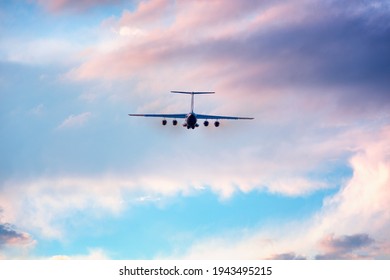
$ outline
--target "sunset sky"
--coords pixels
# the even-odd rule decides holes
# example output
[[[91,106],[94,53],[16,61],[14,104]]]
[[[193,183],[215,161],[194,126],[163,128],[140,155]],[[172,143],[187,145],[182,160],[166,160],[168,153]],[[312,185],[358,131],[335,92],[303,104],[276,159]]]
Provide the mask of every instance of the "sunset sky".
[[[371,259],[390,259],[390,1],[340,0],[200,1],[136,0],[0,0],[0,259]],[[130,118],[127,113],[187,113],[190,108],[190,96],[170,94],[170,90],[215,91],[215,95],[195,96],[196,113],[255,117],[250,121],[222,121],[219,129],[212,126],[188,130],[180,126],[162,126],[160,119]]]

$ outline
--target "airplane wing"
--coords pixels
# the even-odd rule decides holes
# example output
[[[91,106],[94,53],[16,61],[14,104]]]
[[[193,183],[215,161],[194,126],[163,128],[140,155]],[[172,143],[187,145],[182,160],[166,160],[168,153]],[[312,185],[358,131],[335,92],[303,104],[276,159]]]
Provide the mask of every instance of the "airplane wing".
[[[226,116],[208,115],[197,114],[196,117],[199,119],[215,119],[219,120],[220,119],[237,120],[251,120],[255,118],[248,117],[244,117]]]
[[[187,116],[187,114],[128,114],[129,116],[146,117],[152,117],[169,118],[175,118],[173,119],[182,118],[186,118]]]

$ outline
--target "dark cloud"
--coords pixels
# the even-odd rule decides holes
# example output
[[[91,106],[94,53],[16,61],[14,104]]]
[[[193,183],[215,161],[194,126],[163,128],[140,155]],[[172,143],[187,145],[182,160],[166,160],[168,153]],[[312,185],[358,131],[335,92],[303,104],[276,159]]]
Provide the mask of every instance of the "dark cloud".
[[[371,259],[373,258],[367,255],[357,254],[350,253],[352,254],[323,254],[317,255],[315,256],[315,260],[356,260]]]
[[[284,26],[266,33],[260,28],[245,41],[235,50],[242,50],[242,55],[247,56],[249,60],[255,63],[271,65],[270,71],[262,75],[261,83],[285,84],[289,85],[328,86],[351,85],[356,86],[369,85],[374,88],[379,86],[388,87],[390,83],[390,55],[389,51],[390,45],[390,28],[383,28],[383,17],[390,22],[390,14],[372,19],[369,25],[365,16],[352,16],[345,12],[343,16],[335,12],[330,10],[325,19],[318,21],[309,18],[301,24],[289,26]]]
[[[366,234],[356,234],[354,235],[347,235],[336,237],[332,235],[327,236],[320,241],[320,247],[323,253],[315,255],[313,259],[320,260],[326,260],[349,259],[364,259],[371,258],[369,251],[370,250],[364,251],[376,242]],[[270,259],[275,260],[306,260],[307,258],[294,252],[286,252],[288,253],[275,254],[268,258]]]
[[[296,254],[292,252],[288,252],[290,253],[276,254],[274,255],[269,258],[269,259],[276,260],[306,260],[306,257],[299,255]]]
[[[26,245],[32,243],[33,241],[30,235],[26,233],[22,232],[20,232],[14,229],[11,224],[6,223],[4,224],[0,224],[0,247],[4,246],[5,245],[17,245],[15,246],[22,245]]]
[[[373,243],[375,241],[366,234],[356,234],[354,235],[345,235],[335,239],[333,235],[329,237],[328,237],[322,241],[322,244],[335,251],[349,251],[358,248],[367,246]]]
[[[323,253],[315,255],[313,259],[320,260],[327,260],[350,259],[367,259],[372,258],[370,252],[371,246],[375,244],[375,241],[366,234],[356,234],[354,235],[347,235],[336,237],[333,235],[329,235],[323,238],[320,242],[320,248]],[[298,254],[294,252],[286,252],[288,253],[275,254],[268,258],[270,259],[275,260],[303,260],[307,259],[306,257]]]
[[[297,1],[296,7],[288,14],[281,14],[275,19],[281,22],[274,25],[269,23],[257,24],[232,36],[226,36],[189,41],[180,41],[180,32],[172,37],[159,37],[158,42],[154,41],[148,42],[147,50],[153,49],[155,45],[166,46],[153,53],[153,58],[148,60],[154,65],[159,64],[169,68],[180,62],[189,63],[195,59],[199,65],[194,65],[194,69],[201,67],[207,74],[202,79],[211,79],[222,84],[222,89],[234,89],[237,85],[249,92],[257,92],[263,95],[267,88],[282,92],[284,88],[289,92],[301,94],[303,88],[311,92],[316,92],[304,98],[317,98],[318,93],[328,98],[342,110],[360,113],[366,109],[385,109],[390,107],[390,7],[383,1],[314,1],[310,3]],[[292,13],[302,13],[300,20],[283,23],[283,17],[293,17]],[[207,72],[208,68],[219,68],[212,72]],[[137,49],[137,55],[145,52]],[[123,53],[117,55],[123,60]]]
[[[365,108],[389,107],[390,101],[390,9],[386,6],[375,7],[355,1],[341,1],[347,5],[341,5],[337,2],[327,1],[323,3],[315,1],[316,4],[299,4],[298,11],[307,11],[302,20],[293,24],[281,24],[270,27],[267,23],[264,27],[261,23],[252,30],[246,30],[235,37],[203,41],[174,50],[175,54],[190,54],[211,61],[217,62],[221,71],[215,71],[217,80],[220,73],[224,73],[223,79],[226,84],[224,88],[233,88],[237,85],[244,85],[249,92],[257,92],[264,95],[264,89],[286,89],[300,92],[302,88],[312,89],[326,96],[330,96],[335,104],[339,104],[341,108],[353,107],[347,110],[360,111]]]
[[[330,235],[321,240],[320,244],[325,254],[320,254],[315,256],[315,259],[345,259],[364,258],[368,257],[361,253],[356,253],[357,250],[362,250],[372,245],[376,242],[366,234],[357,234],[353,235],[346,235],[338,237],[334,237],[334,235]]]
[[[248,90],[260,92],[265,88],[279,89],[284,87],[290,90],[306,88],[320,90],[324,94],[334,94],[338,103],[343,105],[364,104],[390,104],[390,95],[388,89],[390,85],[390,6],[383,1],[297,1],[293,6],[283,1],[273,1],[271,5],[250,4],[236,7],[240,12],[232,13],[228,8],[225,15],[214,15],[206,27],[201,24],[206,20],[196,14],[188,14],[197,24],[181,26],[179,21],[160,32],[148,37],[144,43],[137,47],[130,45],[108,55],[104,55],[80,67],[81,77],[91,77],[108,74],[104,72],[96,74],[96,68],[109,69],[112,76],[131,76],[133,72],[140,73],[143,69],[154,68],[160,65],[167,69],[178,67],[176,63],[190,65],[194,62],[193,69],[203,69],[206,73],[202,80],[209,79],[227,84],[223,88],[233,88],[237,85],[244,85]],[[205,33],[218,34],[218,22],[224,20],[228,25],[236,22],[238,17],[244,19],[254,17],[253,10],[259,15],[267,16],[267,12],[276,12],[276,17],[263,23],[254,21],[241,31],[233,31],[231,36],[198,36]],[[193,35],[193,40],[183,40],[183,29]],[[340,94],[340,89],[335,95],[335,88],[342,89],[344,93]],[[180,18],[182,11],[178,10],[176,16]],[[278,13],[278,8],[284,8],[283,12]]]

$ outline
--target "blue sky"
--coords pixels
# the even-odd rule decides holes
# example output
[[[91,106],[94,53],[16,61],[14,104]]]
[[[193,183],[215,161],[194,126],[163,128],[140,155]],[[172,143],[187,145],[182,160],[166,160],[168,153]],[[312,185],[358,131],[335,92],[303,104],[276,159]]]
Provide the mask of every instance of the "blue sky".
[[[389,124],[390,78],[390,9],[388,1],[212,1],[64,1],[2,1],[0,7],[0,128],[2,138],[0,169],[0,259],[92,258],[103,259],[302,259],[388,259],[390,255],[390,207],[390,128]],[[224,121],[219,128],[201,126],[193,131],[170,125],[163,127],[158,119],[129,118],[128,113],[187,113],[190,103],[188,96],[168,94],[170,90],[217,91],[213,96],[196,96],[195,112],[211,114],[253,116],[253,121]]]

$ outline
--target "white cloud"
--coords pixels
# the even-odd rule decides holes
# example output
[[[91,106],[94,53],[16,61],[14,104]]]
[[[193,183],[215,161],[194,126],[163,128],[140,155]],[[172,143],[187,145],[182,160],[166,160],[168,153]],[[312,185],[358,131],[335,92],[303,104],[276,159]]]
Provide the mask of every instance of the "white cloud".
[[[108,260],[109,258],[107,254],[103,249],[98,248],[88,249],[88,254],[84,255],[56,255],[49,258],[49,259],[54,260]]]
[[[92,117],[92,113],[90,112],[85,112],[77,115],[73,115],[73,114],[67,117],[58,127],[58,129],[71,128],[76,127],[80,127],[86,124],[88,120]]]
[[[45,106],[42,104],[40,104],[36,106],[29,111],[30,113],[31,114],[36,116],[40,116],[44,113],[45,109]]]
[[[68,40],[55,38],[49,38],[35,39],[31,40],[18,38],[5,38],[0,44],[0,51],[3,55],[5,60],[10,62],[33,65],[50,65],[54,64],[61,65],[71,65],[69,64],[80,62],[79,52],[82,50],[82,46]]]
[[[110,174],[95,176],[59,176],[36,178],[28,181],[10,180],[1,186],[0,204],[3,209],[4,222],[16,223],[24,228],[37,232],[43,237],[61,239],[66,235],[65,219],[75,211],[81,210],[88,215],[117,215],[133,204],[142,203],[164,203],[164,199],[179,195],[188,195],[206,187],[210,188],[222,198],[229,198],[236,191],[249,192],[256,189],[266,189],[271,192],[287,195],[304,195],[328,186],[326,182],[309,180],[306,176],[307,170],[315,170],[325,161],[344,152],[343,148],[349,142],[352,154],[350,161],[353,175],[336,194],[328,198],[323,205],[323,209],[310,219],[276,226],[267,226],[260,229],[244,229],[240,232],[198,240],[186,252],[170,257],[195,259],[216,258],[265,258],[294,256],[312,258],[325,254],[321,248],[321,241],[327,236],[334,235],[334,239],[365,234],[373,241],[373,246],[361,248],[357,255],[342,251],[346,258],[367,256],[373,258],[389,255],[389,241],[387,235],[390,229],[390,210],[388,204],[390,197],[390,146],[388,142],[390,135],[390,128],[386,127],[379,131],[346,132],[318,145],[311,141],[299,152],[301,145],[294,151],[278,149],[280,153],[262,153],[256,148],[243,148],[230,155],[226,154],[221,155],[218,149],[208,156],[204,155],[197,157],[195,152],[188,156],[171,155],[171,151],[167,151],[173,159],[166,165],[166,155],[156,156],[152,166],[150,161],[138,163],[136,169],[130,174]],[[296,158],[299,159],[303,151],[308,158],[297,162],[293,165],[289,164]],[[193,167],[189,172],[185,170],[188,164]],[[157,171],[152,173],[145,172],[148,168]],[[163,258],[168,256],[157,256]]]
[[[324,217],[320,224],[324,231],[333,227],[337,227],[337,231],[341,234],[347,233],[352,229],[359,232],[366,232],[370,234],[375,234],[375,238],[386,239],[390,230],[390,158],[390,128],[386,127],[379,135],[374,135],[369,143],[365,143],[350,161],[353,168],[354,173],[352,178],[339,193],[325,201],[324,210],[321,215]]]
[[[141,37],[146,35],[146,32],[141,29],[137,28],[132,28],[127,26],[123,26],[121,27],[120,27],[118,32],[120,36],[136,38],[137,37]]]
[[[188,251],[181,255],[170,256],[169,258],[204,259],[262,259],[276,257],[287,254],[310,258],[320,257],[341,258],[390,258],[390,239],[388,235],[390,228],[390,160],[390,128],[388,127],[372,136],[370,140],[364,139],[360,149],[350,160],[353,171],[353,177],[341,188],[339,192],[326,200],[321,211],[308,220],[292,222],[288,224],[267,227],[257,230],[241,232],[227,236],[217,236],[196,242]],[[325,243],[329,245],[331,240],[333,248],[333,254],[329,254],[329,248],[324,248]],[[359,241],[357,245],[351,243],[355,240]]]
[[[38,231],[42,236],[61,239],[66,232],[64,221],[73,211],[82,210],[89,214],[104,213],[108,215],[117,215],[134,203],[146,202],[151,203],[163,203],[164,198],[181,195],[190,195],[208,187],[222,199],[228,199],[237,191],[246,193],[255,190],[262,190],[289,196],[303,196],[325,188],[335,187],[327,181],[308,178],[307,174],[311,172],[321,170],[328,160],[344,154],[345,141],[352,139],[365,142],[364,132],[342,133],[327,140],[315,137],[311,140],[312,134],[305,135],[306,146],[297,145],[292,140],[288,142],[284,139],[277,143],[262,142],[255,146],[249,146],[244,140],[242,148],[236,148],[236,140],[231,143],[226,139],[217,139],[232,132],[227,130],[225,134],[205,139],[204,143],[226,141],[224,146],[207,153],[201,152],[201,146],[196,138],[194,149],[185,155],[181,149],[169,149],[165,151],[150,147],[153,160],[149,158],[134,162],[130,173],[110,173],[106,171],[99,175],[61,175],[43,176],[26,180],[10,179],[1,186],[0,204],[4,209],[4,215],[7,221]],[[84,113],[67,118],[62,124],[62,128],[83,125],[91,114]],[[225,152],[232,144],[231,153]]]

